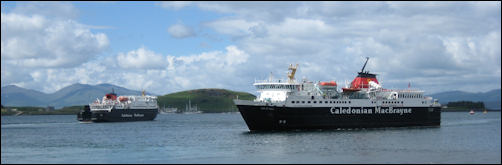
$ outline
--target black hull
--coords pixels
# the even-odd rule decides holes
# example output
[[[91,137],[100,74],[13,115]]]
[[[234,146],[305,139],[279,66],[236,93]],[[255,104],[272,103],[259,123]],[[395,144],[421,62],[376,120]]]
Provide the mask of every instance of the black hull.
[[[395,107],[389,110],[389,107],[382,107],[378,110],[374,107],[350,108],[354,110],[349,110],[348,107],[335,108],[327,107],[281,107],[238,105],[237,106],[250,131],[269,130],[283,130],[306,129],[324,129],[347,128],[366,128],[389,127],[424,126],[439,126],[441,118],[441,107]]]
[[[85,111],[79,113],[78,121],[106,122],[117,122],[138,121],[145,121],[154,120],[158,114],[158,110],[156,109],[114,109],[109,112],[105,111],[94,111],[89,115],[86,114]]]
[[[86,122],[91,121],[92,113],[91,114],[89,105],[85,105],[83,110],[80,111],[77,115],[77,120],[82,122]]]

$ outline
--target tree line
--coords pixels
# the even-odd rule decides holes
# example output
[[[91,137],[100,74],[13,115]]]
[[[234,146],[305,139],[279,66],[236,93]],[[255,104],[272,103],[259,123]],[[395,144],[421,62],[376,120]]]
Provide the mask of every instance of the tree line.
[[[448,102],[447,107],[450,108],[459,108],[476,109],[484,109],[485,107],[484,103],[480,101],[476,102],[470,101],[459,101],[455,102]]]

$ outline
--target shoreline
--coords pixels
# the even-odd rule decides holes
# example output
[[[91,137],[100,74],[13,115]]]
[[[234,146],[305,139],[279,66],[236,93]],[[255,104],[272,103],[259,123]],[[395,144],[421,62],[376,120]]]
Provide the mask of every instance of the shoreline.
[[[65,112],[38,112],[36,113],[25,113],[18,115],[15,114],[17,113],[2,113],[1,116],[25,116],[44,115],[77,115],[78,112],[73,113]],[[440,112],[468,112],[471,110],[463,109],[458,109],[444,110],[444,109]],[[216,114],[221,113],[219,114],[239,113],[237,112],[218,112],[216,113],[204,112],[200,114]],[[501,112],[501,110],[495,110],[487,109],[487,112]],[[481,113],[484,111],[480,110],[474,110],[474,112],[478,112]],[[182,113],[172,113],[175,114],[184,114]]]

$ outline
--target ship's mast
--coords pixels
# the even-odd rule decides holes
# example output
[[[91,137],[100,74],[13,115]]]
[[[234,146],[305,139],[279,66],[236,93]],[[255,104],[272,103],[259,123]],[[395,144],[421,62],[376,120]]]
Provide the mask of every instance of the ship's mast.
[[[366,57],[367,60],[366,61],[363,67],[362,66],[361,74],[363,72],[366,65],[369,59],[369,57]]]
[[[290,72],[288,72],[289,83],[293,83],[294,82],[294,78],[296,71],[296,70],[298,66],[298,65],[297,63],[294,67],[291,63],[288,69],[292,71]]]

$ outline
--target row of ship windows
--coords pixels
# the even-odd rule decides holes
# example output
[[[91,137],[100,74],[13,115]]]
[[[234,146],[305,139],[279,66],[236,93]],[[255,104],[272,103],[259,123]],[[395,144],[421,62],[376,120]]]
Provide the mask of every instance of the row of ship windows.
[[[402,98],[422,98],[422,95],[420,94],[414,95],[416,94],[399,94],[399,97]]]
[[[294,85],[257,85],[257,88],[260,89],[295,89],[298,87]]]
[[[386,104],[399,104],[399,103],[403,104],[405,102],[403,101],[398,102],[400,101],[384,101],[381,103]]]
[[[328,104],[326,103],[342,103],[344,104],[349,103],[350,105],[351,101],[331,101],[327,102],[329,101],[324,101],[325,102],[324,103]],[[299,103],[300,103],[300,101],[291,101],[292,104]],[[320,102],[318,103],[321,104],[324,102],[322,101],[318,101]],[[308,101],[306,102],[310,104],[311,102],[312,101]],[[301,103],[303,103],[304,105],[305,101],[301,101]],[[312,103],[317,103],[317,101],[313,101]]]

